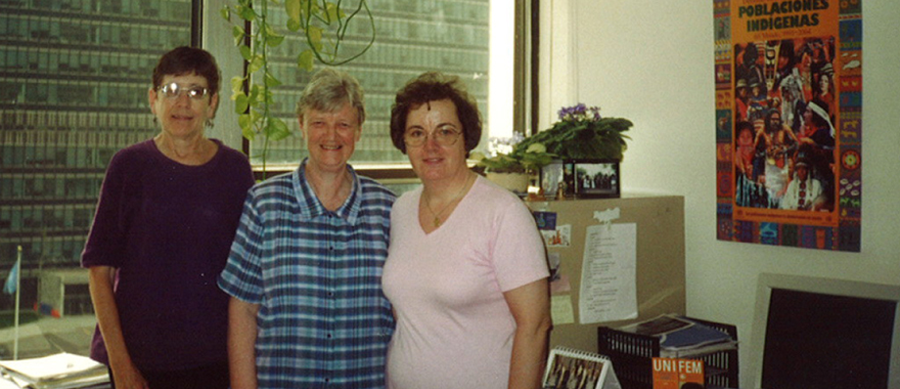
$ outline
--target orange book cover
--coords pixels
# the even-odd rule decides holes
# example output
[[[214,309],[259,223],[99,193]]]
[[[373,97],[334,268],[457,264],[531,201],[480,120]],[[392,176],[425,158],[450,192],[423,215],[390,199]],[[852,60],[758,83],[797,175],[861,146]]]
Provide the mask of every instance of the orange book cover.
[[[705,388],[704,369],[703,361],[697,360],[678,358],[662,358],[656,357],[652,359],[652,367],[653,389],[696,389]]]

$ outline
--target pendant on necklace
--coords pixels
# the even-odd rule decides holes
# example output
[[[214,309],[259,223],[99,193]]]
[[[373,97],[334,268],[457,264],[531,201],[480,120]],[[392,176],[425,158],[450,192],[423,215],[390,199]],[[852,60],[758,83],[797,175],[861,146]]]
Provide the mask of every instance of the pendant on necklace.
[[[439,217],[435,217],[433,222],[434,226],[435,227],[439,227],[441,223],[441,221]]]

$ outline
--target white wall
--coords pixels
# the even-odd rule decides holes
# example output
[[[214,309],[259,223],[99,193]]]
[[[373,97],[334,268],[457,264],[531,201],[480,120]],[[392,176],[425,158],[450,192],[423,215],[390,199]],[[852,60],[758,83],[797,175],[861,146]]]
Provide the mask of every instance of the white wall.
[[[900,19],[900,9],[894,0],[863,0],[863,184],[862,253],[850,253],[717,241],[716,234],[715,112],[713,68],[713,13],[711,0],[548,0],[542,11],[569,12],[575,19],[574,54],[577,76],[576,85],[543,86],[567,91],[573,88],[576,102],[602,106],[602,115],[627,117],[636,123],[622,169],[623,191],[647,191],[684,195],[686,218],[687,313],[695,317],[736,324],[743,347],[740,354],[742,387],[751,388],[747,369],[757,276],[763,272],[817,276],[884,283],[900,284],[900,228],[897,223],[898,208],[900,156],[900,42],[896,37],[896,21]],[[553,42],[567,42],[564,38],[553,37]]]

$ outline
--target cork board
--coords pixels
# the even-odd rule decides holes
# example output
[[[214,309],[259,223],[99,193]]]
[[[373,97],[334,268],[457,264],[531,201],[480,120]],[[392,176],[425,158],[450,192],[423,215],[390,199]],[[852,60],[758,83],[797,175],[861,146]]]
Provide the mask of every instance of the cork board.
[[[685,313],[685,258],[684,235],[684,200],[682,196],[632,195],[613,199],[593,199],[550,201],[532,201],[527,203],[533,211],[556,212],[556,226],[571,225],[571,240],[568,247],[548,247],[548,253],[558,253],[560,257],[560,271],[568,275],[572,290],[559,295],[569,296],[574,312],[574,324],[555,324],[551,334],[550,347],[565,346],[583,350],[598,352],[597,328],[601,326],[616,327],[650,318],[663,313]],[[601,223],[594,217],[594,212],[617,209],[620,217],[612,223],[636,223],[636,287],[638,310],[638,317],[630,320],[585,324],[579,324],[578,304],[586,227]]]

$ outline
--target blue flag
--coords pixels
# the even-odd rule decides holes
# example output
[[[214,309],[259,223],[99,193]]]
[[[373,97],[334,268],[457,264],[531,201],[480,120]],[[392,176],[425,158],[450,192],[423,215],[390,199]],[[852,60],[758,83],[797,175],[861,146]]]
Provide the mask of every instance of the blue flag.
[[[17,261],[12,268],[6,281],[3,288],[3,292],[7,294],[13,294],[16,292],[18,275],[19,271],[19,262]]]

